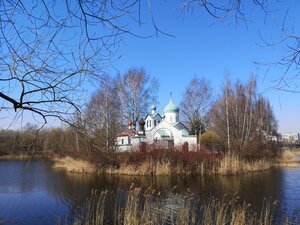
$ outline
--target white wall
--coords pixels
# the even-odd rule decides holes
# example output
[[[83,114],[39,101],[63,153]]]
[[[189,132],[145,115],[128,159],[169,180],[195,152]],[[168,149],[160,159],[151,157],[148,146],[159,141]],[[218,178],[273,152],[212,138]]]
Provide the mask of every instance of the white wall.
[[[193,145],[197,144],[196,136],[182,136],[182,131],[178,130],[174,127],[164,120],[165,121],[162,121],[160,125],[159,125],[150,132],[147,133],[147,141],[148,143],[152,143],[155,138],[155,133],[161,129],[167,129],[172,133],[174,140],[174,145],[180,145],[184,144],[185,141],[189,143],[189,145]]]
[[[145,131],[149,131],[159,124],[161,121],[161,117],[157,114],[154,118],[148,115],[145,121]]]
[[[135,136],[131,138],[131,140],[132,146],[136,148],[137,146],[138,148],[141,142],[146,142],[146,137],[144,136]]]
[[[169,123],[175,123],[179,121],[178,114],[179,113],[173,112],[167,112],[169,113],[165,113],[165,121]]]
[[[117,145],[129,145],[130,144],[130,140],[128,136],[120,136],[118,137],[117,138]],[[122,142],[123,139],[123,144]]]
[[[189,149],[190,150],[196,150],[197,148],[196,149],[197,145],[197,139],[195,135],[190,135],[192,136],[182,137],[182,143],[183,145],[186,141],[188,143]]]
[[[152,117],[148,116],[146,119],[145,124],[145,131],[147,131],[151,130],[154,126],[154,119]]]

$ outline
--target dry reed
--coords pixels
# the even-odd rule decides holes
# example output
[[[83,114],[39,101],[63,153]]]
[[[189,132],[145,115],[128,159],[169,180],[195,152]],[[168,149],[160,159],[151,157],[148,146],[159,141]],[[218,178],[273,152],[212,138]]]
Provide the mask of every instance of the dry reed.
[[[276,223],[275,214],[276,205],[271,202],[265,202],[260,212],[255,211],[251,204],[241,203],[235,198],[230,201],[220,200],[212,198],[206,202],[200,202],[191,197],[184,197],[173,194],[169,196],[161,196],[160,192],[150,189],[144,191],[140,188],[131,188],[125,196],[122,196],[123,201],[121,204],[119,198],[121,193],[113,194],[106,191],[99,193],[93,192],[91,197],[79,213],[75,217],[73,225],[93,225],[112,224],[116,225],[120,224],[131,225],[149,224],[153,225],[172,224],[208,225],[268,225]],[[108,209],[109,205],[108,200],[112,201],[110,195],[117,196],[114,203],[110,203],[111,210]],[[288,222],[283,223],[288,225]]]
[[[263,159],[247,160],[235,154],[225,154],[221,157],[208,161],[206,160],[196,161],[191,164],[178,161],[175,163],[168,159],[160,160],[144,159],[146,160],[140,162],[122,163],[117,167],[98,168],[93,164],[83,160],[77,160],[71,157],[57,158],[55,159],[54,168],[63,168],[67,171],[81,173],[93,173],[98,172],[110,174],[133,175],[189,175],[194,174],[202,175],[206,174],[225,175],[237,175],[252,172],[268,170],[273,167],[282,166],[287,166],[292,167],[299,166],[299,157],[297,157],[295,153],[288,150],[284,150],[275,159]]]
[[[58,158],[54,158],[53,161],[54,161],[53,168],[62,168],[68,172],[81,173],[94,173],[97,171],[97,167],[87,161],[82,160],[78,159],[78,160],[68,156],[66,157]]]
[[[220,163],[215,170],[216,175],[217,174],[224,175],[234,175],[248,173],[248,172],[261,171],[269,169],[273,166],[271,162],[264,159],[254,160],[248,161],[244,159],[243,159],[237,155],[231,154],[226,154],[220,161]]]
[[[286,167],[298,167],[300,162],[300,161],[299,157],[298,157],[296,152],[289,150],[283,150],[279,155],[275,161],[275,166]]]
[[[162,162],[158,161],[146,161],[142,163],[136,164],[121,164],[119,168],[107,168],[104,172],[110,174],[131,175],[172,175],[187,174],[187,173],[181,165],[172,165],[171,161],[166,160]]]

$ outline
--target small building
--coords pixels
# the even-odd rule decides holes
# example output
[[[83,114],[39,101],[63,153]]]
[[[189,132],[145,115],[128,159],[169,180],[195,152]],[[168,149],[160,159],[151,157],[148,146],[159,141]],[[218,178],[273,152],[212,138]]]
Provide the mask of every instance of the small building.
[[[171,97],[168,103],[164,108],[162,117],[156,110],[156,106],[154,105],[151,106],[151,111],[147,114],[145,118],[140,125],[140,130],[136,131],[135,127],[129,121],[128,129],[120,133],[117,138],[116,144],[117,150],[122,151],[126,151],[138,148],[143,143],[151,144],[159,148],[168,148],[176,146],[181,146],[188,143],[189,149],[196,149],[197,144],[197,140],[196,135],[190,135],[187,128],[184,124],[179,121],[179,107],[172,101]]]
[[[285,142],[289,142],[293,143],[299,141],[300,139],[300,134],[295,132],[291,133],[282,133],[280,136],[281,141]]]

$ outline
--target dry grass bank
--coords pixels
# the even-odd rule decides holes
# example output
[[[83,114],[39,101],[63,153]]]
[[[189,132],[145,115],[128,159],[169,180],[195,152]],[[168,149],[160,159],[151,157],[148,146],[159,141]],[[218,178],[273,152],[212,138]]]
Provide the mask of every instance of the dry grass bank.
[[[300,162],[300,158],[297,156],[298,152],[290,150],[286,150],[282,151],[278,158],[275,161],[275,166],[282,167],[298,167]]]
[[[175,164],[168,161],[149,161],[134,165],[135,164],[131,164],[127,165],[123,164],[118,168],[111,168],[105,171],[108,173],[115,174],[138,175],[186,175],[195,174],[202,175],[206,174],[225,175],[237,175],[251,172],[255,172],[267,170],[273,167],[295,167],[299,166],[300,161],[296,154],[288,150],[284,150],[278,157],[274,159],[266,159],[248,160],[244,159],[237,155],[231,154],[226,154],[222,157],[213,161],[208,162],[204,160],[192,166],[192,167],[188,164],[177,163]]]
[[[297,149],[293,149],[292,152],[295,153],[300,154],[300,148],[295,148]]]
[[[203,161],[196,165],[192,168],[187,165],[177,164],[173,164],[169,161],[159,162],[145,162],[141,164],[133,165],[126,165],[122,164],[119,168],[109,168],[104,172],[112,174],[137,175],[188,175],[195,174],[202,175],[206,174],[225,175],[235,175],[242,174],[250,172],[261,171],[269,169],[273,166],[273,162],[262,159],[260,160],[247,161],[235,155],[225,155],[224,157],[214,163]]]
[[[68,156],[63,158],[59,157],[53,159],[54,163],[52,168],[60,168],[66,170],[67,172],[84,173],[96,173],[94,172],[101,173],[111,174],[126,175],[140,175],[144,176],[144,175],[148,176],[157,175],[189,175],[193,173],[197,174],[196,170],[203,174],[204,167],[202,163],[196,168],[192,171],[189,167],[181,164],[174,165],[169,161],[145,161],[141,163],[133,164],[122,164],[118,167],[107,167],[105,168],[97,167],[93,164],[87,161],[78,159],[74,159],[73,157]]]
[[[116,166],[112,167],[98,168],[93,164],[87,161],[76,159],[71,157],[55,158],[54,168],[64,168],[67,172],[86,173],[94,173],[96,172],[101,173],[125,175],[192,175],[190,174],[199,175],[209,174],[218,175],[237,175],[247,173],[267,170],[273,167],[294,167],[299,166],[300,161],[296,154],[288,150],[285,150],[274,159],[265,159],[247,160],[237,155],[231,154],[226,154],[221,157],[218,157],[208,160],[204,158],[198,161],[194,158],[189,161],[185,160],[185,161],[176,160],[169,158],[157,160],[145,157],[145,158],[136,162],[132,161],[125,163],[121,163],[117,168]]]
[[[107,168],[104,172],[110,174],[131,175],[182,175],[187,174],[185,175],[191,174],[191,171],[186,168],[185,168],[181,165],[175,165],[170,162],[170,161],[167,160],[162,162],[158,161],[149,161],[134,165],[130,164],[130,165],[121,164],[118,168]]]
[[[122,164],[121,166],[117,168],[111,167],[107,168],[104,172],[110,174],[130,175],[151,175],[151,171],[149,169],[148,163],[144,162],[144,163],[137,165],[124,165]]]
[[[113,193],[105,191],[99,194],[93,192],[91,196],[82,208],[75,216],[75,220],[74,225],[127,224],[133,225],[148,224],[156,225],[167,224],[176,224],[205,225],[209,224],[218,225],[269,225],[274,224],[275,220],[274,212],[277,206],[277,201],[265,203],[259,212],[255,211],[253,207],[249,204],[243,203],[238,203],[237,198],[230,201],[218,200],[213,198],[206,202],[196,202],[192,197],[184,196],[174,196],[174,199],[166,200],[160,193],[150,189],[144,191],[140,188],[133,188],[124,196],[122,196],[122,202],[118,200],[119,193]],[[116,196],[115,203],[111,203],[112,196]],[[279,224],[289,224],[287,222]]]
[[[299,167],[300,160],[295,153],[289,150],[284,150],[274,159],[266,159],[250,160],[246,160],[236,155],[230,154],[225,155],[220,161],[219,165],[216,165],[214,170],[210,172],[221,175],[234,175],[267,170],[273,167]]]
[[[155,163],[143,162],[142,163],[135,165],[132,164],[128,165],[122,164],[117,168],[110,167],[105,170],[105,173],[111,174],[130,175],[171,175],[170,164],[169,162],[159,163],[160,162]]]
[[[54,162],[53,167],[54,168],[62,168],[68,172],[81,173],[93,173],[97,172],[97,170],[96,166],[92,164],[87,161],[72,158],[72,157],[67,156],[65,157],[58,157],[53,159]]]
[[[220,161],[219,165],[216,165],[215,170],[211,171],[216,174],[225,175],[233,175],[242,174],[250,172],[261,171],[270,169],[273,165],[273,163],[264,159],[263,159],[248,161],[236,155],[228,154],[226,154]]]

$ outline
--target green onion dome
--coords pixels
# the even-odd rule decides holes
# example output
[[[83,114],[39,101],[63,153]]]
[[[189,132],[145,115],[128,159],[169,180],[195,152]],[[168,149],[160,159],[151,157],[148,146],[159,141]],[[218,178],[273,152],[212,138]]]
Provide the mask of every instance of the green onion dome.
[[[165,112],[163,113],[168,113],[172,112],[177,113],[179,112],[179,107],[175,104],[174,103],[171,98],[170,99],[169,103],[165,106],[163,110]]]

